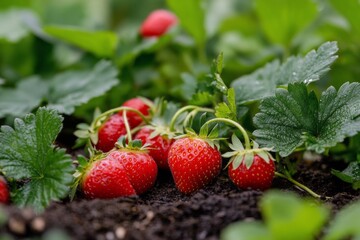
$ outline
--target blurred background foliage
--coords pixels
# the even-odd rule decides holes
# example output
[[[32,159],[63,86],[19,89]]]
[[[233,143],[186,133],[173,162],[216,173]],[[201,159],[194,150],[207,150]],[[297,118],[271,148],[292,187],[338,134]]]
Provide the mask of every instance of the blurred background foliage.
[[[89,122],[95,107],[105,110],[119,105],[128,98],[140,95],[152,99],[159,96],[185,103],[200,104],[211,104],[211,96],[206,95],[211,62],[220,52],[224,53],[224,69],[222,76],[227,85],[236,79],[253,71],[274,59],[284,60],[291,55],[303,54],[327,41],[337,41],[340,49],[338,59],[327,76],[314,84],[313,88],[321,90],[330,85],[337,87],[348,81],[358,81],[360,57],[360,4],[358,0],[304,0],[300,1],[286,0],[159,0],[145,1],[115,0],[0,0],[0,93],[14,89],[25,79],[36,76],[46,82],[57,74],[70,71],[91,71],[97,62],[103,59],[109,60],[118,71],[118,84],[114,85],[111,90],[77,107],[73,115]],[[154,39],[142,39],[138,34],[141,23],[151,11],[160,8],[170,9],[178,16],[180,24],[162,37]],[[0,112],[0,116],[12,116],[11,111],[3,111],[5,102],[0,95]],[[42,97],[40,105],[46,105],[49,98]],[[34,110],[40,101],[35,101]],[[98,82],[103,81],[100,75]]]

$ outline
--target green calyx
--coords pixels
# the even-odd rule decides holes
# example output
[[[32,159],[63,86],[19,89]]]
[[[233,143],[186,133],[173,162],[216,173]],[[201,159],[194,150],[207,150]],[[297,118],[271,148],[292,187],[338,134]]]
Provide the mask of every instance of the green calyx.
[[[268,148],[259,148],[259,146],[254,140],[253,143],[253,148],[248,149],[248,148],[245,149],[243,145],[239,139],[234,133],[232,136],[232,143],[229,144],[230,149],[233,150],[222,155],[225,158],[230,158],[230,159],[226,167],[227,167],[231,164],[233,164],[233,169],[237,169],[243,162],[248,170],[249,169],[253,163],[253,162],[255,155],[257,155],[261,158],[267,163],[271,161],[275,161],[275,160],[269,152],[272,149]]]

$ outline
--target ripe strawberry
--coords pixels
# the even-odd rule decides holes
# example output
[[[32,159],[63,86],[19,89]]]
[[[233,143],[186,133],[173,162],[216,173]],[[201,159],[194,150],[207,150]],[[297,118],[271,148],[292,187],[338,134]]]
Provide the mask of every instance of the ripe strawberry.
[[[9,203],[10,197],[8,186],[6,181],[1,175],[0,177],[0,203],[6,204]]]
[[[221,153],[214,147],[210,146],[208,142],[203,139],[196,137],[185,137],[175,141],[169,150],[168,159],[169,166],[173,176],[176,186],[180,192],[187,194],[202,188],[209,183],[220,173],[222,162]]]
[[[155,182],[157,175],[158,170],[155,162],[151,156],[145,151],[141,150],[130,150],[125,148],[123,149],[119,149],[113,152],[108,156],[110,156],[118,161],[123,165],[126,172],[129,180],[131,184],[135,190],[137,194],[142,194],[153,186]]]
[[[115,144],[120,137],[126,134],[125,122],[123,116],[123,112],[119,111],[118,113],[111,116],[101,125],[98,131],[98,141],[95,148],[104,152],[107,152],[114,148]],[[129,107],[139,111],[146,116],[149,115],[150,106],[146,102],[140,98],[133,98],[123,103],[123,107]],[[134,128],[141,124],[143,120],[139,115],[134,112],[126,111],[127,120],[129,124],[130,128]]]
[[[138,139],[141,140],[143,145],[148,144],[148,152],[150,156],[154,159],[160,169],[169,169],[168,160],[168,154],[171,146],[174,142],[175,140],[174,139],[170,139],[165,135],[160,135],[160,134],[153,137],[150,135],[155,131],[149,128],[145,127],[144,127],[136,134],[134,139]]]
[[[144,150],[135,150],[124,148],[110,152],[106,157],[99,160],[95,160],[85,171],[81,179],[82,189],[86,197],[91,198],[114,198],[124,196],[129,196],[143,193],[148,190],[154,185],[157,175],[157,167],[155,162]]]
[[[98,141],[95,148],[104,152],[107,152],[114,148],[115,144],[119,138],[120,137],[126,134],[126,132],[125,123],[123,117],[117,114],[110,116],[108,120],[99,128],[98,133]]]
[[[120,162],[113,158],[110,154],[109,156],[99,160],[93,162],[88,170],[84,175],[82,179],[82,189],[84,193],[87,198],[114,198],[123,196],[127,196],[136,195],[136,192],[131,184],[124,167]]]
[[[253,156],[253,161],[250,167],[247,167],[244,160],[237,168],[234,168],[234,161],[229,165],[228,172],[230,178],[234,183],[238,187],[242,189],[249,189],[247,188],[265,190],[270,188],[273,179],[275,174],[275,164],[273,160],[266,161],[258,155]]]
[[[150,108],[149,104],[144,101],[143,99],[139,98],[133,98],[128,100],[122,104],[123,107],[127,107],[132,108],[139,111],[140,112],[145,116],[148,116],[150,113]],[[129,110],[126,114],[130,127],[133,128],[141,124],[143,120],[142,119],[139,115],[134,112],[129,112]],[[118,114],[122,116],[123,115],[123,111],[119,111],[119,113]]]
[[[140,31],[141,36],[145,38],[150,37],[158,37],[164,34],[170,27],[174,26],[177,22],[177,17],[172,13],[166,10],[155,10],[145,19],[141,26]]]

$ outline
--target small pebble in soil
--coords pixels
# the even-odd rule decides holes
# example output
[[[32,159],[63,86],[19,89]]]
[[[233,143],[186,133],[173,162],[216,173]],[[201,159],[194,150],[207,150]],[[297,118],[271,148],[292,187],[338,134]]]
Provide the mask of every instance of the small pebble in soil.
[[[8,222],[8,227],[11,232],[17,235],[24,235],[26,232],[26,225],[24,221],[13,217],[11,217]]]
[[[120,226],[118,227],[117,227],[115,231],[115,234],[118,240],[119,238],[120,240],[125,238],[126,236],[126,229],[124,227]]]
[[[41,217],[38,217],[34,218],[31,222],[31,229],[36,232],[43,232],[45,230],[46,224],[43,218]]]

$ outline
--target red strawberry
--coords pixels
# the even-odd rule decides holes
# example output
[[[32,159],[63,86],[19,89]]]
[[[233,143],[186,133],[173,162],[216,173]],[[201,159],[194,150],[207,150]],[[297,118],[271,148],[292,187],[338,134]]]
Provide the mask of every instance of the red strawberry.
[[[168,161],[176,186],[180,192],[187,194],[202,188],[209,183],[220,173],[222,162],[221,154],[216,148],[211,146],[203,139],[195,137],[185,137],[175,141],[171,147],[168,156]]]
[[[150,156],[154,159],[157,164],[159,168],[165,169],[169,169],[168,160],[168,156],[169,150],[171,146],[175,140],[174,139],[170,139],[165,135],[156,135],[155,137],[151,137],[151,133],[152,134],[154,130],[150,129],[151,128],[144,127],[136,134],[135,139],[137,139],[141,140],[143,145],[147,144],[149,145],[148,150]]]
[[[133,98],[128,100],[122,104],[123,107],[127,107],[132,108],[139,111],[140,112],[145,116],[148,116],[149,114],[150,108],[149,104],[144,101],[143,99],[139,98]],[[139,115],[134,112],[132,112],[128,111],[126,114],[130,127],[133,128],[141,124],[143,120],[142,119]],[[122,116],[123,115],[123,111],[119,111],[119,113],[118,114]]]
[[[108,120],[99,128],[98,133],[98,141],[95,148],[104,152],[107,152],[114,148],[115,144],[119,138],[120,137],[126,134],[126,130],[124,121],[123,117],[117,114],[110,116]]]
[[[140,31],[141,36],[145,38],[148,37],[158,37],[162,35],[171,27],[177,23],[177,17],[172,13],[166,10],[155,10],[145,19],[141,26]]]
[[[100,160],[94,162],[88,170],[83,177],[82,184],[82,189],[86,197],[91,198],[114,198],[123,196],[127,196],[136,195],[135,191],[129,180],[123,165],[119,161],[115,160],[110,156]]]
[[[8,186],[6,180],[2,177],[0,177],[0,203],[6,204],[9,203],[10,197]]]
[[[273,160],[269,159],[266,161],[258,155],[254,155],[251,166],[247,168],[245,161],[242,161],[240,165],[236,168],[234,168],[234,161],[229,165],[228,172],[230,178],[234,183],[238,187],[242,189],[249,189],[247,188],[265,190],[270,188],[273,179],[275,174],[275,164]]]
[[[157,175],[157,167],[154,161],[146,152],[139,150],[131,150],[124,148],[111,152],[104,158],[99,160],[95,160],[85,171],[82,176],[82,189],[86,197],[91,198],[113,198],[125,196],[129,196],[143,193],[149,189],[154,185]]]
[[[123,165],[126,172],[129,180],[131,184],[135,190],[137,194],[142,194],[153,186],[155,182],[157,175],[158,170],[155,162],[149,154],[142,150],[131,150],[124,148],[113,152],[108,156],[110,156],[118,161]]]

